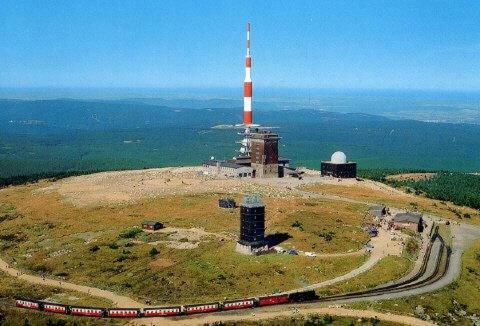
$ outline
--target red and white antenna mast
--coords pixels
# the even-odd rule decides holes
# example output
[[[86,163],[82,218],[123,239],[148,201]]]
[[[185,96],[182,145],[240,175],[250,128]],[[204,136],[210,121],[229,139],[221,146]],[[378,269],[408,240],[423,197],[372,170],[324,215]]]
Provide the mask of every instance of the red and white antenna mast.
[[[245,64],[245,69],[244,92],[244,120],[243,122],[245,126],[249,126],[253,123],[252,114],[252,95],[253,87],[251,77],[251,65],[252,61],[250,51],[250,24],[248,21],[247,26],[247,39],[246,48],[247,48]]]
[[[251,77],[251,64],[252,62],[250,50],[250,24],[248,21],[247,26],[247,35],[245,67],[244,92],[243,122],[243,126],[245,129],[241,134],[245,137],[239,142],[241,146],[239,151],[241,156],[250,156],[251,148],[251,133],[250,129],[253,125],[252,106],[252,93],[253,89]]]

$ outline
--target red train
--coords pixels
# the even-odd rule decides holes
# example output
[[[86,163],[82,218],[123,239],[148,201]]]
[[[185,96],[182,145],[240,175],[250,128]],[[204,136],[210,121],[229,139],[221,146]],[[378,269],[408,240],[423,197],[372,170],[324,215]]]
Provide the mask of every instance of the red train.
[[[16,306],[18,307],[30,309],[34,309],[39,310],[40,308],[40,306],[38,302],[30,300],[26,300],[18,299],[16,301]]]
[[[182,311],[182,307],[180,306],[175,307],[152,308],[144,308],[143,311],[144,317],[152,317],[171,316],[180,315]]]
[[[164,307],[134,308],[109,308],[87,307],[71,306],[48,302],[26,299],[16,299],[16,306],[20,308],[34,309],[47,312],[79,316],[84,316],[101,318],[105,317],[112,318],[129,318],[152,317],[163,317],[194,314],[211,312],[253,308],[259,306],[267,306],[314,300],[319,298],[314,291],[305,291],[289,294],[265,296],[257,298],[249,298],[229,301],[178,306]]]
[[[287,295],[271,295],[273,296],[260,297],[258,300],[259,307],[260,306],[264,306],[273,305],[284,304],[289,302],[289,296]]]
[[[43,311],[62,314],[67,314],[68,310],[68,306],[64,305],[57,304],[53,303],[43,303]]]
[[[187,314],[192,314],[203,313],[219,311],[220,309],[220,303],[211,303],[207,304],[199,304],[183,306],[183,311]]]
[[[103,308],[83,307],[71,307],[70,310],[71,315],[80,316],[102,317],[106,316],[105,315],[105,311]]]
[[[225,301],[223,304],[223,310],[245,309],[249,308],[253,308],[255,305],[255,299],[242,299],[244,300],[230,301]]]
[[[106,309],[107,313],[107,317],[116,318],[133,318],[140,317],[141,315],[141,311],[140,309],[130,308],[115,308],[113,309]]]

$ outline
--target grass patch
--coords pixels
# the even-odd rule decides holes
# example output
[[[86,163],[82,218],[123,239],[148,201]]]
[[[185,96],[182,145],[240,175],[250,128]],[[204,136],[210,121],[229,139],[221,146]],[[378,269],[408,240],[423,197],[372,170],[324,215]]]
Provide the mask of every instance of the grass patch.
[[[439,228],[438,230],[440,237],[441,235],[443,239],[447,245],[451,246],[452,244],[452,238],[451,227],[447,225],[443,224],[439,224]]]
[[[13,298],[22,297],[41,300],[49,299],[68,304],[111,307],[113,303],[103,298],[92,297],[82,293],[58,288],[50,286],[41,285],[28,283],[13,277],[3,272],[0,272],[0,298],[15,299]]]
[[[377,318],[358,318],[315,314],[309,314],[305,316],[287,317],[280,317],[256,321],[250,321],[246,320],[242,321],[218,322],[211,324],[205,324],[209,326],[268,326],[272,325],[279,326],[291,326],[289,325],[298,326],[343,326],[347,325],[358,326],[389,326],[400,325],[396,323],[382,321]]]
[[[2,222],[8,220],[12,220],[23,217],[21,214],[16,211],[15,206],[10,204],[0,203],[0,222]]]
[[[134,228],[130,228],[123,231],[119,234],[119,238],[126,239],[131,239],[135,238],[139,235],[143,233],[143,232],[140,228],[136,227],[132,227]]]
[[[355,257],[328,259],[273,254],[259,257],[244,256],[235,252],[236,235],[239,229],[239,216],[218,208],[218,194],[206,194],[191,196],[174,196],[143,199],[132,203],[91,207],[77,207],[65,202],[55,193],[35,192],[38,188],[48,186],[49,182],[43,181],[37,184],[7,188],[0,193],[0,201],[12,205],[25,217],[0,223],[0,235],[6,236],[3,257],[14,257],[18,267],[30,273],[45,274],[54,278],[60,276],[67,281],[111,290],[141,300],[150,299],[153,304],[178,303],[191,303],[242,297],[292,289],[318,282],[346,273],[362,264],[367,257],[360,255]],[[280,245],[285,247],[324,253],[348,252],[360,249],[369,238],[362,229],[366,207],[362,205],[298,198],[281,198],[264,196],[266,207],[266,234],[287,233],[292,236]],[[152,245],[147,243],[166,239],[167,233],[146,233],[137,228],[143,220],[160,220],[172,227],[182,229],[199,228],[219,236],[203,237],[196,249],[176,249],[168,247],[168,241],[154,246],[159,253],[152,256]],[[329,231],[334,232],[334,236],[329,242],[318,234]],[[296,219],[303,224],[304,230],[291,225]],[[238,202],[243,195],[233,195]],[[18,234],[11,230],[21,230]]]
[[[369,289],[374,287],[400,278],[406,274],[412,267],[412,263],[405,258],[396,256],[386,256],[379,261],[373,268],[349,280],[338,284],[332,285],[326,288],[317,290],[317,292],[320,296],[324,296],[345,293]]]

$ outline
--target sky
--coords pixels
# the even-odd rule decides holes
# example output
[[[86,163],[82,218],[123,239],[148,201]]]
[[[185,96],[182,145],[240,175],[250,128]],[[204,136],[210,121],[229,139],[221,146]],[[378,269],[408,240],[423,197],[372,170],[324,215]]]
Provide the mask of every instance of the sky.
[[[102,1],[90,0],[58,1],[40,0],[34,1],[2,0],[0,12],[0,87],[150,87],[154,88],[185,87],[242,87],[244,74],[245,26],[248,20],[252,25],[253,82],[256,87],[300,88],[372,89],[480,90],[480,1],[408,1],[300,1],[228,1],[168,1]]]

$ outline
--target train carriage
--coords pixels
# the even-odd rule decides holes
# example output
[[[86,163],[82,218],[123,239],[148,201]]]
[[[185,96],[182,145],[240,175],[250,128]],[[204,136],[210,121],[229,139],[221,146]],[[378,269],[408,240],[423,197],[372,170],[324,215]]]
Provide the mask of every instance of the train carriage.
[[[32,300],[20,299],[16,299],[16,306],[18,307],[30,309],[34,309],[39,310],[40,308],[40,304],[37,302]]]
[[[284,304],[289,302],[289,298],[288,295],[284,294],[286,295],[274,295],[270,296],[260,297],[258,301],[259,306],[266,306],[271,305]]]
[[[86,307],[71,307],[70,312],[71,310],[71,315],[80,316],[100,317],[105,317],[106,313],[105,309],[100,308]]]
[[[181,306],[177,306],[173,307],[169,307],[151,308],[144,308],[143,311],[145,317],[154,317],[169,316],[173,316],[180,315],[182,311]]]
[[[135,318],[140,316],[140,311],[139,309],[127,308],[116,308],[112,309],[107,309],[107,315],[108,317],[117,318]]]
[[[54,313],[63,314],[67,314],[68,312],[67,306],[59,304],[53,303],[43,303],[43,311]]]
[[[184,306],[185,313],[188,314],[204,313],[217,311],[220,310],[220,304],[218,303],[211,303],[207,304],[201,304]]]
[[[253,299],[243,299],[241,300],[229,301],[225,301],[223,305],[223,309],[226,310],[242,309],[253,308],[255,304],[255,300]]]

